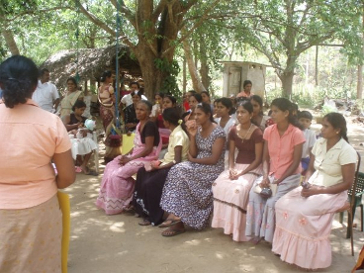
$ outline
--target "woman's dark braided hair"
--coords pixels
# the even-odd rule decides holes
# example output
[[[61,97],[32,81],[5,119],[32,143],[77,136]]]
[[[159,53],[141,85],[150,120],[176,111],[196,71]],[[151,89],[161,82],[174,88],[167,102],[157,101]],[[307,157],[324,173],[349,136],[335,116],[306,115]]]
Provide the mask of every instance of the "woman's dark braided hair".
[[[331,112],[324,116],[324,120],[325,119],[332,125],[334,129],[339,129],[340,131],[340,136],[349,143],[347,135],[347,130],[346,121],[342,114],[333,112]]]
[[[0,86],[3,91],[2,98],[7,108],[12,108],[17,105],[26,103],[27,99],[30,99],[37,85],[38,79],[38,69],[34,62],[30,59],[23,56],[17,55],[9,58],[3,62],[0,66]]]
[[[292,114],[294,107],[292,103],[292,102],[285,98],[277,98],[272,101],[271,106],[275,106],[282,111],[288,111],[289,113],[288,118],[288,122],[294,126],[299,128],[299,129],[303,130],[303,129],[302,125],[298,122],[297,116],[296,116]]]

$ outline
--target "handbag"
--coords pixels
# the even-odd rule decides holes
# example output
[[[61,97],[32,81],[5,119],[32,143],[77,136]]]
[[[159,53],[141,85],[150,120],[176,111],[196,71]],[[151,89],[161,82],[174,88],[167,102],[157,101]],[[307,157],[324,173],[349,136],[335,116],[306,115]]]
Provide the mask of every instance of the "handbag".
[[[269,188],[263,188],[260,193],[260,197],[261,196],[264,198],[268,198],[272,196],[272,194],[273,194],[271,189]]]

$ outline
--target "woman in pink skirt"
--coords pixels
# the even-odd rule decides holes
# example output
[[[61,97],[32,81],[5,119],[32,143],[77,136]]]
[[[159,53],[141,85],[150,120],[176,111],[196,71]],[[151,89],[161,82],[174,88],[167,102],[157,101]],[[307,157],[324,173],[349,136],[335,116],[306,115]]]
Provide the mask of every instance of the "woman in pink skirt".
[[[136,128],[134,142],[134,147],[131,152],[127,155],[118,156],[112,161],[108,163],[105,169],[103,178],[101,183],[99,195],[96,202],[96,205],[104,210],[106,214],[116,214],[121,213],[124,209],[128,209],[132,200],[135,185],[135,181],[132,177],[145,163],[157,159],[162,145],[157,127],[155,123],[149,119],[152,106],[150,102],[143,100],[136,105],[136,115],[139,122]]]
[[[298,128],[298,122],[292,114],[292,104],[288,99],[282,98],[273,99],[271,106],[272,114],[272,118],[275,124],[266,128],[263,135],[265,141],[263,151],[263,175],[255,181],[249,194],[249,200],[247,209],[246,236],[250,237],[256,243],[263,238],[266,241],[272,243],[275,229],[275,205],[279,198],[283,197],[287,193],[295,188],[299,185],[301,174],[300,162],[302,154],[302,148],[305,141],[302,131]],[[257,186],[261,188],[275,187],[271,184],[276,184],[276,193],[267,199],[256,192]]]
[[[212,222],[212,227],[217,228],[223,228],[225,234],[232,234],[233,241],[247,241],[248,239],[245,234],[246,211],[250,189],[256,178],[262,175],[261,165],[263,148],[263,138],[262,131],[255,125],[251,123],[251,119],[253,111],[253,107],[250,101],[242,101],[238,106],[236,114],[239,124],[231,129],[229,133],[229,169],[223,172],[216,180],[213,184],[214,206],[214,214]],[[236,147],[239,151],[235,162],[235,151]]]
[[[295,189],[284,196],[276,203],[276,230],[273,241],[273,247],[272,251],[280,255],[281,260],[308,269],[325,268],[331,266],[331,247],[329,239],[334,213],[345,205],[347,198],[347,191],[351,186],[354,179],[357,156],[355,150],[348,144],[346,135],[347,131],[345,118],[341,114],[335,113],[329,113],[324,118],[322,129],[322,138],[317,141],[312,150],[310,163],[303,186]]]

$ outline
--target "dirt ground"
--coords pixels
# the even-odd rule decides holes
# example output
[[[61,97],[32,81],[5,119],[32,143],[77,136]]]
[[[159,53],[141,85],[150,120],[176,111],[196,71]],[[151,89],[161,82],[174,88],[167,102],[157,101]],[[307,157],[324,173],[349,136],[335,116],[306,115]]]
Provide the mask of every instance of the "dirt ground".
[[[124,214],[108,216],[102,211],[96,208],[95,201],[97,197],[102,174],[97,177],[77,174],[77,180],[72,186],[65,190],[70,196],[71,202],[71,237],[68,266],[69,273],[110,272],[121,272],[180,273],[185,272],[192,273],[209,272],[213,273],[258,272],[265,273],[288,272],[306,272],[295,266],[284,263],[271,252],[271,246],[264,242],[257,245],[249,243],[235,243],[230,236],[224,235],[221,229],[209,229],[202,231],[189,230],[185,233],[175,237],[169,238],[161,237],[161,228],[150,226],[142,227],[137,224],[140,219],[130,214]],[[338,222],[340,215],[336,214],[330,239],[332,244],[333,254],[333,259],[331,267],[315,272],[335,272],[339,273],[350,272],[355,264],[360,250],[364,243],[364,233],[360,231],[360,211],[358,207],[355,221],[358,225],[354,232],[355,258],[350,255],[350,240],[345,239],[346,227]],[[349,139],[353,146],[364,156],[364,148],[358,144],[364,141],[364,126],[357,124],[351,124],[349,128]],[[313,129],[318,129],[320,125],[312,125]],[[364,168],[364,162],[361,167],[362,172]],[[104,166],[100,165],[102,173]]]

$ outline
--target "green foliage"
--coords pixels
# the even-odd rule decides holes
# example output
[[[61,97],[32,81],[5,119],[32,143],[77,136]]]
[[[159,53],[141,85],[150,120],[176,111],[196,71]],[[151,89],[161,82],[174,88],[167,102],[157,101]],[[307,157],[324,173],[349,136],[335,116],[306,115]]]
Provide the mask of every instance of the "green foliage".
[[[180,70],[178,63],[178,62],[174,61],[170,64],[166,58],[162,59],[158,58],[154,60],[155,67],[159,70],[164,74],[167,75],[164,79],[161,89],[158,91],[163,93],[170,94],[176,97],[176,98],[180,96],[180,91],[177,83],[177,79],[176,79]]]

